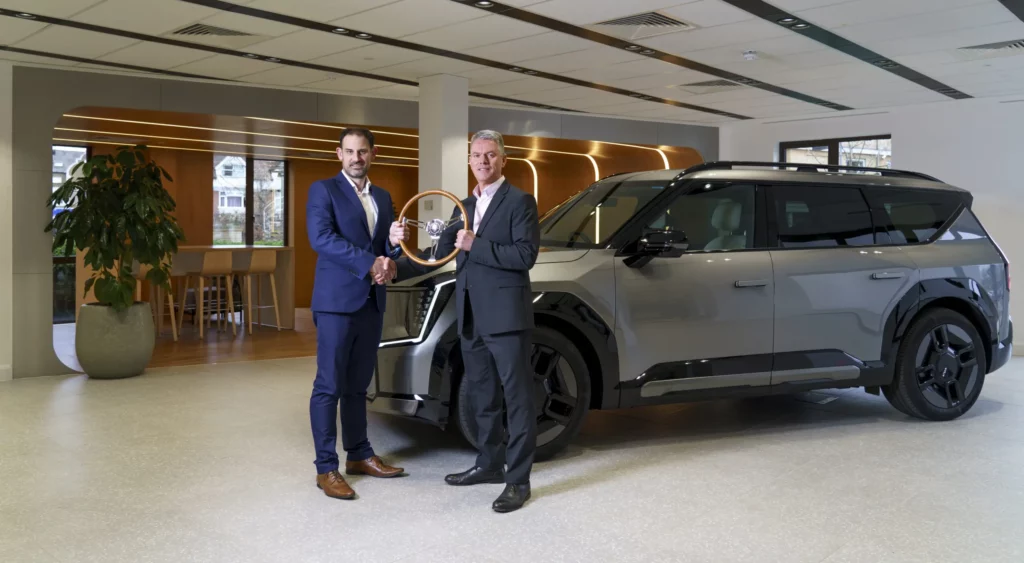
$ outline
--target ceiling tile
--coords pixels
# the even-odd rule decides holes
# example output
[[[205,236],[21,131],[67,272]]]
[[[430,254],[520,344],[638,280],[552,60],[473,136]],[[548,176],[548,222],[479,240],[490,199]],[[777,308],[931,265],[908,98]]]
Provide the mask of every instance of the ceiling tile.
[[[395,65],[376,67],[373,72],[387,76],[415,80],[427,76],[438,74],[452,74],[456,75],[486,67],[472,63],[468,63],[460,60],[431,55],[420,59]]]
[[[569,87],[540,91],[536,91],[517,94],[515,97],[534,102],[557,105],[557,103],[566,100],[578,99],[588,96],[593,90],[588,88],[577,86],[569,86]]]
[[[552,56],[516,62],[522,66],[544,72],[559,73],[627,62],[645,60],[646,57],[627,51],[603,45],[598,45],[587,49],[559,54]]]
[[[920,15],[985,3],[990,0],[928,0],[924,2],[917,0],[856,0],[834,5],[795,12],[800,18],[820,26],[835,30],[841,27],[888,20],[909,16]]]
[[[251,34],[272,37],[277,37],[296,32],[303,28],[255,17],[231,12],[219,12],[218,14],[204,19],[202,23]]]
[[[822,44],[798,34],[792,33],[787,35],[756,41],[751,41],[737,45],[698,50],[685,51],[679,54],[696,61],[713,66],[720,64],[742,62],[746,51],[755,51],[760,59],[769,59],[780,60],[787,56],[800,53],[826,49]]]
[[[319,31],[309,30],[302,30],[294,33],[272,39],[246,47],[246,51],[259,54],[300,61],[307,61],[368,45],[366,41]]]
[[[96,58],[116,50],[124,48],[137,42],[137,40],[94,32],[56,26],[50,26],[36,34],[16,44],[16,47],[56,53],[70,53],[79,57]]]
[[[280,0],[251,0],[245,4],[253,8],[270,11],[315,21],[329,21],[348,16],[396,2],[399,0],[291,0],[287,2]]]
[[[280,66],[275,64],[262,61],[227,55],[216,55],[209,58],[175,67],[171,70],[208,76],[231,79]]]
[[[682,69],[676,71],[642,76],[619,80],[609,80],[607,84],[636,91],[669,89],[666,87],[695,82],[699,82],[716,79],[715,77],[694,71]]]
[[[701,27],[711,27],[729,24],[754,19],[756,16],[719,0],[700,0],[669,8],[663,9],[658,11],[670,16]]]
[[[399,84],[394,84],[389,86],[364,91],[365,95],[379,96],[387,98],[410,99],[418,99],[419,95],[419,91],[418,87]]]
[[[551,32],[538,35],[504,42],[475,49],[473,55],[484,58],[513,63],[593,48],[593,42],[564,34],[559,32]]]
[[[521,74],[509,71],[488,67],[484,67],[477,70],[461,73],[461,75],[469,79],[471,89],[486,85],[503,83],[516,81],[522,78]]]
[[[370,43],[365,46],[312,60],[313,63],[359,71],[365,71],[418,60],[426,58],[428,55],[420,52],[381,44]]]
[[[913,37],[901,37],[880,41],[870,41],[871,48],[889,57],[938,51],[943,50],[953,53],[963,47],[1006,41],[1013,41],[1024,38],[1024,22],[1016,20],[988,26],[984,26]],[[966,58],[969,52],[960,53]]]
[[[99,58],[101,60],[154,68],[168,69],[213,56],[210,52],[184,48],[147,42],[142,42],[109,54]]]
[[[33,14],[43,15],[61,18],[67,18],[79,12],[102,2],[104,0],[3,0],[2,7],[9,10],[22,11]]]
[[[622,17],[684,4],[696,0],[632,0],[625,2],[618,0],[587,0],[584,8],[578,0],[551,0],[547,2],[529,7],[528,11],[540,14],[562,21],[578,25],[587,25]]]
[[[438,28],[404,37],[403,39],[409,41],[443,49],[466,52],[465,50],[513,39],[522,38],[547,32],[547,29],[531,24],[520,22],[500,15],[490,15],[485,17],[466,22]]]
[[[74,16],[71,20],[152,35],[162,35],[216,14],[216,9],[183,2],[167,2],[163,0],[107,0],[98,5]]]
[[[856,0],[772,0],[771,4],[791,13],[804,10],[846,3]]]
[[[951,10],[930,13],[907,17],[888,19],[884,21],[841,27],[836,33],[855,42],[867,44],[874,41],[884,41],[896,37],[909,37],[933,35],[973,27],[992,25],[1015,20],[1015,16],[997,1],[984,4]]]
[[[456,23],[487,17],[486,13],[476,8],[464,6],[450,0],[402,0],[397,2],[350,16],[330,21],[332,24],[365,32],[393,38],[401,37]]]
[[[46,24],[19,19],[4,17],[0,17],[0,36],[4,44],[14,44],[45,28]]]
[[[568,77],[600,83],[606,83],[612,80],[620,80],[658,74],[670,73],[677,66],[655,59],[642,60],[562,73]]]
[[[337,76],[320,71],[288,66],[279,66],[279,67],[239,77],[238,80],[260,84],[286,86],[296,86],[333,79]]]
[[[757,41],[790,35],[794,32],[760,19],[752,19],[747,21],[710,28],[702,28],[690,31],[683,31],[671,34],[659,36],[642,40],[642,44],[672,53],[680,54],[700,50],[733,45],[741,46]]]

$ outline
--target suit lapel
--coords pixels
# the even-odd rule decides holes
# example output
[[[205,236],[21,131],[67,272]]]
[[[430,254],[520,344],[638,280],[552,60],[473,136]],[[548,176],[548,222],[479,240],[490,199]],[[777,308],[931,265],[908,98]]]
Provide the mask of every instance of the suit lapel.
[[[347,200],[359,210],[357,215],[361,218],[361,223],[372,240],[372,233],[369,232],[369,226],[367,221],[365,212],[363,209],[362,204],[355,190],[355,186],[347,179],[343,173],[339,173],[336,177],[336,183],[340,191],[342,191]],[[371,186],[371,195],[373,190]]]
[[[480,226],[473,231],[477,234],[482,233],[500,205],[505,197],[509,188],[508,182],[506,180],[498,189],[495,193],[491,201],[488,205],[485,213],[481,220]]]

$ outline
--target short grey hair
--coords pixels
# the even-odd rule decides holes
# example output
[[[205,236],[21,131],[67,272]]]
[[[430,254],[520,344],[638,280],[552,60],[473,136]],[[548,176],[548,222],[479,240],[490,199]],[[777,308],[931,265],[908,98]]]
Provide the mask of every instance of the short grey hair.
[[[496,131],[490,130],[481,130],[474,134],[471,139],[471,144],[478,140],[489,140],[495,142],[499,148],[500,154],[504,156],[506,154],[503,136]]]

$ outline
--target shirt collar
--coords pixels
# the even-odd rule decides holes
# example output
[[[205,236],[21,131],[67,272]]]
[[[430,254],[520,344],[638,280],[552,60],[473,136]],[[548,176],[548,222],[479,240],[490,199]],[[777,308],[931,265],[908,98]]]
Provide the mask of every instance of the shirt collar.
[[[497,190],[505,181],[505,177],[502,175],[497,181],[485,187],[481,191],[479,184],[474,190],[474,195],[478,198],[480,198],[482,194],[486,194],[488,198],[492,197]]]
[[[368,177],[365,178],[365,182],[364,187],[361,191],[356,187],[357,185],[353,178],[352,178],[342,169],[342,175],[347,179],[350,184],[359,194],[364,195],[368,195],[370,191],[371,182]]]

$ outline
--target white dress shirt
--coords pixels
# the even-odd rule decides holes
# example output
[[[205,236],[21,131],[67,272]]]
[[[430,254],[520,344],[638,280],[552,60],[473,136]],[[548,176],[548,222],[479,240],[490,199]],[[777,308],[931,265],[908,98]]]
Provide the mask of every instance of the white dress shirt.
[[[475,206],[473,230],[478,232],[480,224],[493,197],[497,190],[505,181],[505,177],[501,176],[496,182],[482,188],[479,184],[474,190],[474,194],[477,198]]]
[[[342,173],[356,191],[365,212],[371,237],[374,232],[376,222],[378,214],[377,204],[371,194],[370,189],[371,183],[367,177],[364,177],[364,186],[362,190],[359,190],[355,181],[343,170]]]

